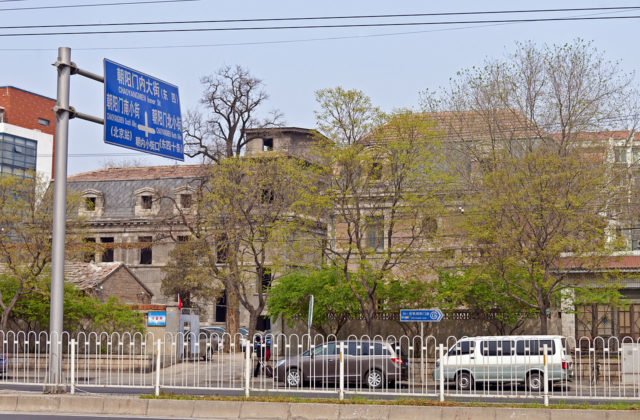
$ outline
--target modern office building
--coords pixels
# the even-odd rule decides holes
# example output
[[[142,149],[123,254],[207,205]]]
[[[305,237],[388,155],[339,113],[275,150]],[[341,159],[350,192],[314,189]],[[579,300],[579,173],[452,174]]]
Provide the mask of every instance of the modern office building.
[[[0,173],[24,176],[30,171],[37,171],[46,182],[51,181],[53,170],[53,153],[56,121],[54,112],[55,100],[44,96],[11,86],[0,86]]]

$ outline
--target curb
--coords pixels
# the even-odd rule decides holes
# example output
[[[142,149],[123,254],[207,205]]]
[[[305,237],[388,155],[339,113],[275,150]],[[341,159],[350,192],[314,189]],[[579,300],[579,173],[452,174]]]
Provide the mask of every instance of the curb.
[[[11,394],[1,394],[0,399],[0,412],[43,413],[64,414],[130,415],[191,418],[202,419],[238,419],[337,420],[365,419],[370,420],[387,420],[458,419],[481,420],[524,419],[531,418],[547,420],[637,420],[639,411],[630,410],[556,409],[491,407],[392,406],[388,405],[335,404],[313,403],[275,403],[261,402],[152,399],[141,399],[137,397],[122,396]]]

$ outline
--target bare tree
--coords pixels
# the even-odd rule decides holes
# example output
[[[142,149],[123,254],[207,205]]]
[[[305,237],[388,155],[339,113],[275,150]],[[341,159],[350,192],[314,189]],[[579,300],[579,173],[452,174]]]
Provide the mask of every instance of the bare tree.
[[[212,75],[200,79],[205,88],[201,102],[207,112],[203,115],[200,111],[191,111],[187,113],[185,120],[184,138],[185,142],[185,154],[190,157],[200,156],[206,160],[216,162],[225,157],[241,156],[246,143],[246,130],[252,128],[264,128],[277,126],[281,124],[282,114],[278,111],[272,111],[264,118],[260,119],[261,108],[268,99],[268,95],[264,90],[262,80],[254,77],[245,69],[240,66],[224,66]]]

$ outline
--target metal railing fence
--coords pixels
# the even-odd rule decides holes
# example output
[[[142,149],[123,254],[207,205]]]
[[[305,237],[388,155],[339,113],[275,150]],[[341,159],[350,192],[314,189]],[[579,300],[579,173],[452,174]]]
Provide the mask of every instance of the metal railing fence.
[[[348,394],[430,397],[442,400],[453,397],[488,398],[533,398],[548,403],[549,399],[640,400],[640,341],[627,337],[622,339],[599,337],[594,339],[550,336],[454,337],[439,341],[434,336],[351,336],[339,339],[334,336],[284,334],[257,336],[252,341],[240,335],[207,333],[154,335],[150,333],[64,333],[59,337],[51,337],[45,332],[0,332],[1,352],[0,383],[19,385],[47,385],[49,381],[49,363],[52,345],[62,349],[63,384],[73,392],[79,387],[141,388],[155,391],[180,389],[198,392],[205,390],[226,390],[246,394],[257,391],[336,395],[342,398]]]

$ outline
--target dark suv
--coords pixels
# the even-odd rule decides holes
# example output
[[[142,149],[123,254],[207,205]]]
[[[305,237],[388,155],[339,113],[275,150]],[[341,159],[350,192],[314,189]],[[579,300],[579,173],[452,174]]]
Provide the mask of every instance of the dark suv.
[[[329,342],[315,347],[299,355],[281,359],[276,364],[274,373],[277,379],[291,387],[298,387],[304,382],[339,382],[340,345],[344,346],[344,373],[345,383],[366,383],[370,388],[375,389],[383,387],[388,383],[408,379],[408,362],[399,349],[393,343],[385,341],[346,340]]]

